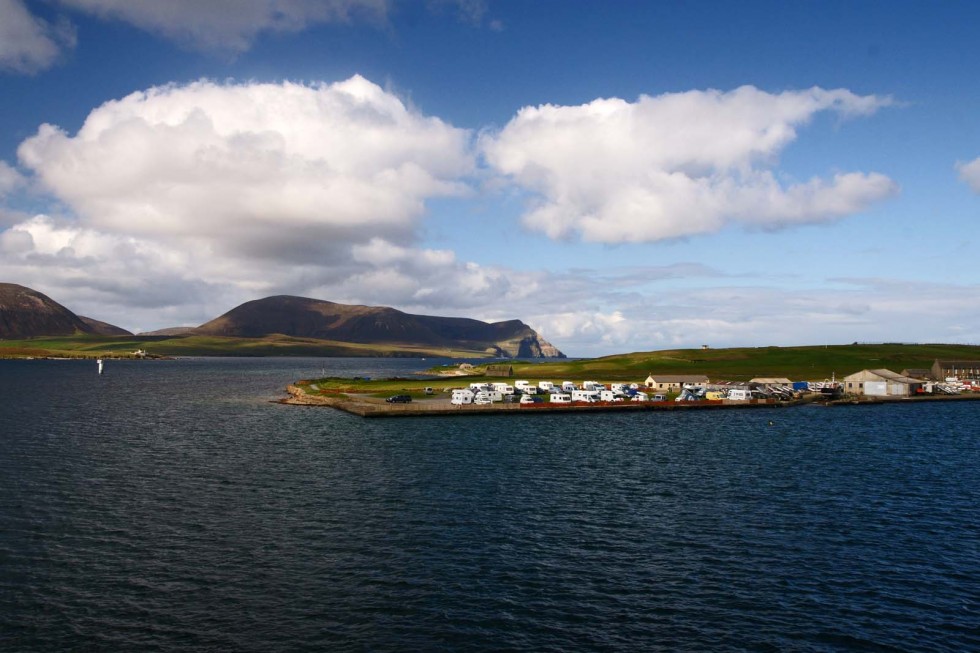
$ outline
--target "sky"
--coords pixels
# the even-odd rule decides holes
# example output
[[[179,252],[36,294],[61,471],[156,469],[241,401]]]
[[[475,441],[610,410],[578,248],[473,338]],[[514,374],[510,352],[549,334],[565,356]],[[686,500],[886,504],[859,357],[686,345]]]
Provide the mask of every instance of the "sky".
[[[716,1],[454,0],[0,0],[0,281],[32,287],[78,313],[138,332],[201,324],[249,300],[282,294],[490,321],[521,319],[568,355],[586,357],[683,347],[784,346],[861,342],[980,343],[980,4],[969,1]]]

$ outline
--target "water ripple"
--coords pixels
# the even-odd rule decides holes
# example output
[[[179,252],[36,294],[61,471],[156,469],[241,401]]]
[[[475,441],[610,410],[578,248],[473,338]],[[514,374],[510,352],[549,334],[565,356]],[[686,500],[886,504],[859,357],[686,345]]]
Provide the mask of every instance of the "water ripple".
[[[801,409],[766,412],[448,418],[370,421],[331,411],[294,409],[266,402],[292,379],[316,375],[323,360],[114,363],[102,379],[81,363],[1,362],[0,376],[0,645],[6,650],[350,650],[951,651],[978,650],[980,447],[974,430],[980,404],[890,406],[872,410]],[[366,361],[327,362],[376,377]]]

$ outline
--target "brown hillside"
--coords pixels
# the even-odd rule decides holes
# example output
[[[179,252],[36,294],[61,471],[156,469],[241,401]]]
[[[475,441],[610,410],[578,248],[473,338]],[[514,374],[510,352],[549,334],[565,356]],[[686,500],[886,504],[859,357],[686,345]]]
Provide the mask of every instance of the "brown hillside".
[[[413,315],[391,308],[340,304],[327,301],[291,296],[275,296],[245,303],[196,329],[195,334],[206,335],[259,338],[274,334],[357,343],[379,344],[394,343],[485,350],[506,357],[563,357],[562,353],[519,320],[491,323],[471,319]]]
[[[95,333],[94,329],[72,312],[43,294],[26,287],[15,284],[0,283],[0,338],[12,339],[42,336],[69,335]]]

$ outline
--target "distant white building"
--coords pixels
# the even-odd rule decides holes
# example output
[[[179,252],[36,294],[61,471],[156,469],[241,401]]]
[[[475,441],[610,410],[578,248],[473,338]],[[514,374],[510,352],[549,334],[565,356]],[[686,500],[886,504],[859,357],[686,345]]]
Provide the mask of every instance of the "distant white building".
[[[709,382],[708,376],[702,375],[662,375],[650,374],[645,381],[645,386],[650,389],[654,389],[661,392],[679,392],[686,385],[694,385],[703,386]]]

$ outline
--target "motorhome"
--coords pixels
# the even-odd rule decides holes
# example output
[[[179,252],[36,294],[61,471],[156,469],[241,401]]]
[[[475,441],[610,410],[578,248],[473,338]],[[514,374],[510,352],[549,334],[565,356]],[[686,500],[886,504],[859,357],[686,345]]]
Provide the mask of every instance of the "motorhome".
[[[569,381],[563,381],[561,385],[562,391],[567,393],[579,389],[573,382]]]
[[[574,390],[571,394],[571,400],[574,402],[583,402],[590,403],[597,402],[599,393],[595,391],[585,390]]]
[[[638,391],[633,394],[630,401],[637,402],[645,402],[649,400],[648,396],[646,393]]]
[[[518,380],[513,383],[515,391],[524,392],[525,388],[529,387],[530,383],[526,380]]]
[[[571,395],[564,393],[559,393],[551,393],[549,399],[549,403],[562,404],[566,404],[571,403]]]
[[[547,381],[539,381],[537,388],[543,392],[549,392],[553,391],[555,387],[553,382]]]
[[[451,404],[456,405],[473,404],[474,394],[471,390],[465,389],[452,390]]]
[[[622,402],[623,400],[621,396],[619,396],[620,393],[615,392],[611,390],[599,390],[599,400],[603,402]]]
[[[501,392],[494,390],[486,390],[480,393],[477,393],[477,397],[483,395],[492,402],[498,402],[503,401],[503,395]]]

